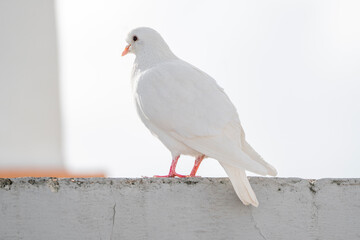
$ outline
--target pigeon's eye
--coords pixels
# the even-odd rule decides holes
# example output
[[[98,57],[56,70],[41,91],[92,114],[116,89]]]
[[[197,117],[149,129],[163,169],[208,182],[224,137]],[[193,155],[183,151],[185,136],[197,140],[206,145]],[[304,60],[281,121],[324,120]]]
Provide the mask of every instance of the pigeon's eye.
[[[137,41],[138,40],[137,36],[133,36],[133,41]]]

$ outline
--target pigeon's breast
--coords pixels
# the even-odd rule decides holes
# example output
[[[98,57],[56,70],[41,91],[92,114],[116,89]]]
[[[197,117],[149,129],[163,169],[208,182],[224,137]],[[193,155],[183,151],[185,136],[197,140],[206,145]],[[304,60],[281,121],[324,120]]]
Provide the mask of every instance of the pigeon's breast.
[[[233,121],[238,121],[238,116],[236,110],[226,95],[213,79],[206,74],[190,65],[182,61],[165,63],[157,66],[139,74],[137,79],[135,79],[134,93],[139,106],[146,118],[159,128],[166,132],[173,132],[186,138],[216,136],[222,133],[225,126]]]
[[[134,75],[133,84],[134,98],[137,112],[140,118],[144,124],[150,131],[156,137],[169,149],[173,156],[182,155],[198,156],[202,154],[189,147],[183,143],[174,138],[171,134],[171,130],[165,130],[163,126],[158,126],[157,122],[152,120],[153,119],[146,114],[150,114],[150,116],[158,115],[156,116],[159,117],[163,116],[161,112],[153,105],[161,105],[160,101],[161,102],[157,96],[159,93],[153,89],[154,82],[142,74],[137,74],[139,75]],[[167,118],[164,118],[165,123]]]

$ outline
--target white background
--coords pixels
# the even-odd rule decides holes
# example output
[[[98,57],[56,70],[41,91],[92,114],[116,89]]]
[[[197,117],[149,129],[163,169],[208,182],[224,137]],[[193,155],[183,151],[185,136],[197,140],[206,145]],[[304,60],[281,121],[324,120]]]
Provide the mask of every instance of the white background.
[[[73,171],[105,171],[108,176],[127,177],[151,176],[155,174],[167,174],[171,160],[170,152],[142,125],[136,114],[131,94],[130,73],[134,56],[121,57],[126,35],[133,27],[146,26],[154,28],[162,35],[176,55],[203,70],[215,78],[228,94],[237,108],[249,142],[265,159],[276,167],[281,177],[290,176],[311,178],[334,177],[360,177],[360,15],[360,1],[321,1],[305,0],[253,1],[112,1],[76,0],[71,1],[57,1],[58,26],[60,55],[62,106],[66,163]],[[218,162],[210,159],[202,163],[198,173],[202,176],[225,176]],[[190,172],[193,162],[190,157],[181,157],[177,172],[185,174]]]

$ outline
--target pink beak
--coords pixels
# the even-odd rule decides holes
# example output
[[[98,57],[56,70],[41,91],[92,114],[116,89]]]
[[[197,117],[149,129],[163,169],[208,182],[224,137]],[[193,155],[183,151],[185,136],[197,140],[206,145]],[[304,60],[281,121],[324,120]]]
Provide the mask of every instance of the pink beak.
[[[130,44],[128,45],[127,45],[122,53],[122,56],[126,56],[124,55],[128,54],[130,46],[132,45]]]

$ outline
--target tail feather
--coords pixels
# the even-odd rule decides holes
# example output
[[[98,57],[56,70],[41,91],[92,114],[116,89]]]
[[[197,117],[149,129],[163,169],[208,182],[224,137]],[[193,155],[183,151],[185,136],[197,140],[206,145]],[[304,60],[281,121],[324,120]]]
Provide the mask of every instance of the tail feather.
[[[244,169],[238,168],[222,162],[220,162],[220,163],[226,172],[229,177],[230,180],[237,195],[243,203],[243,204],[248,205],[250,204],[256,207],[258,207],[259,203],[253,190],[252,189],[250,184],[248,180]]]
[[[244,140],[243,139],[242,149],[250,158],[256,161],[262,165],[267,169],[267,175],[274,176],[278,175],[277,174],[277,170],[271,165],[264,160],[251,146],[251,145]]]
[[[264,160],[251,146],[245,139],[245,133],[243,129],[240,124],[241,134],[241,149],[253,160],[259,163],[264,166],[267,170],[267,175],[274,176],[278,175],[277,174],[277,170],[271,165]]]

